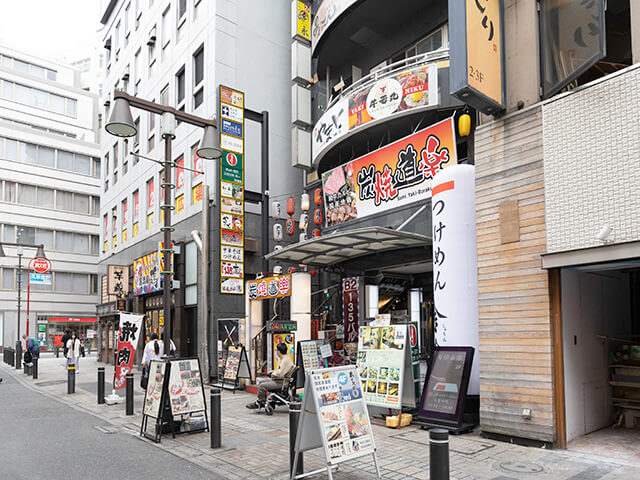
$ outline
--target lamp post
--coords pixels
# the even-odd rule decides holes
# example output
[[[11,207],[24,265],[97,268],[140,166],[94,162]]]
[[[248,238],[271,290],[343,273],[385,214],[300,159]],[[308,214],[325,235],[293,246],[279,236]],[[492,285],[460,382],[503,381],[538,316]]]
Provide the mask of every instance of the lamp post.
[[[176,166],[172,159],[172,141],[175,137],[175,125],[176,119],[182,122],[203,128],[205,133],[195,153],[202,158],[214,160],[221,158],[222,152],[218,145],[216,132],[217,124],[214,119],[208,119],[183,112],[171,107],[144,100],[117,89],[114,93],[114,107],[110,118],[104,129],[112,135],[120,137],[132,137],[136,135],[136,129],[130,109],[132,107],[149,112],[162,115],[162,129],[161,134],[165,141],[164,180],[161,185],[164,191],[162,208],[164,215],[164,221],[161,230],[163,234],[163,246],[161,250],[165,260],[161,273],[163,278],[164,340],[164,350],[167,355],[170,351],[170,340],[172,324],[171,313],[171,277],[173,273],[170,268],[173,251],[171,243],[171,233],[174,229],[171,225],[171,210],[173,210],[171,191],[175,186],[171,181],[171,168]]]

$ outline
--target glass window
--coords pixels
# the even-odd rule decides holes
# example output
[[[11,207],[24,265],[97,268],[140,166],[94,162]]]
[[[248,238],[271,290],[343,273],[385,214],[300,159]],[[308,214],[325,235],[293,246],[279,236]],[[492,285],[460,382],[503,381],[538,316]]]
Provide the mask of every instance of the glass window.
[[[194,95],[194,109],[196,108],[203,103],[204,90],[202,87],[201,89],[197,91]]]
[[[4,226],[3,241],[7,242],[14,243],[16,239],[15,236],[15,226],[13,225],[4,224]]]
[[[35,228],[31,227],[19,227],[18,229],[17,242],[15,243],[28,244],[35,244]]]
[[[21,145],[20,152],[20,161],[27,163],[37,164],[37,146],[33,144],[29,143],[22,143],[21,141],[20,147]]]
[[[98,158],[93,157],[95,158],[92,158],[93,162],[93,176],[97,178],[100,178],[101,174],[101,160]]]
[[[32,75],[37,76],[43,78],[45,78],[45,70],[44,68],[37,65],[30,64],[29,67],[29,73]]]
[[[70,252],[73,251],[73,234],[69,232],[57,231],[55,233],[55,249],[59,251],[66,251]]]
[[[56,113],[64,115],[65,113],[65,98],[61,96],[53,94],[50,94],[51,110]]]
[[[56,79],[56,72],[51,70],[47,70],[47,79],[55,81]]]
[[[71,280],[72,274],[64,272],[55,272],[55,280],[54,278],[55,286],[55,291],[62,292],[67,292],[71,291]]]
[[[76,100],[67,98],[65,99],[66,103],[66,115],[71,116],[75,117],[76,115]]]
[[[82,274],[74,273],[72,276],[72,286],[71,291],[75,293],[88,293],[88,274]]]
[[[18,71],[25,73],[29,73],[29,64],[20,60],[16,59],[14,59],[13,68]]]
[[[52,290],[52,286],[51,284],[31,283],[31,287],[29,287],[33,290],[46,291],[50,291]]]
[[[15,84],[15,101],[24,104],[29,105],[31,100],[31,95],[30,88],[19,84]]]
[[[49,147],[39,146],[38,151],[38,164],[49,167],[55,167],[54,156],[54,149]]]
[[[54,190],[49,188],[41,187],[37,187],[37,206],[45,208],[54,208]]]
[[[15,140],[10,139],[6,139],[5,144],[5,158],[8,160],[16,160],[17,158],[17,141]]]
[[[36,229],[35,238],[35,244],[39,245],[40,244],[44,245],[45,249],[53,250],[54,246],[53,237],[53,231],[49,230],[40,229]]]
[[[5,181],[4,186],[4,201],[6,202],[15,203],[17,200],[17,185],[15,182],[11,182]]]
[[[57,168],[69,171],[73,171],[73,153],[65,151],[58,150]]]
[[[75,233],[73,236],[73,252],[78,253],[89,253],[89,235]]]
[[[57,190],[56,195],[56,207],[58,210],[73,211],[73,193],[64,191]]]
[[[96,216],[99,215],[100,211],[100,198],[98,197],[93,196],[91,197],[92,209],[91,214]]]
[[[75,165],[74,172],[86,175],[90,175],[91,169],[90,157],[85,155],[77,154],[75,156]]]
[[[47,92],[40,90],[34,89],[33,94],[35,102],[34,106],[41,109],[48,109],[48,105],[49,95]]]
[[[74,196],[74,211],[80,213],[89,213],[89,197],[90,196],[76,193]]]
[[[181,71],[176,75],[176,96],[177,104],[179,104],[184,100],[185,96],[185,71],[184,66]]]
[[[16,288],[14,274],[14,269],[6,267],[2,269],[2,288],[7,289],[12,289]]]
[[[15,83],[4,80],[6,81],[3,81],[2,90],[2,96],[7,99],[13,99],[14,84]]]
[[[178,0],[178,19],[181,19],[186,13],[187,5],[187,1],[185,0]]]
[[[193,56],[194,60],[194,87],[200,84],[204,77],[204,48],[200,48]]]
[[[198,254],[197,247],[195,242],[188,242],[185,247],[185,284],[189,285],[197,283],[197,276],[198,264],[197,260]]]
[[[169,85],[166,85],[161,92],[160,97],[161,104],[167,106],[169,105]]]
[[[18,192],[18,203],[25,205],[36,205],[36,187],[31,185],[26,185],[20,184]]]

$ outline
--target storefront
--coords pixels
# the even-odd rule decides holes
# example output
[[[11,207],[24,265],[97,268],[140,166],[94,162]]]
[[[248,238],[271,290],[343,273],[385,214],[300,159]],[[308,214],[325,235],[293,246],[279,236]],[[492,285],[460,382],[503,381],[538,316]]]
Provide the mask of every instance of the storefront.
[[[83,342],[86,350],[90,349],[94,351],[98,348],[98,317],[48,317],[45,323],[41,323],[44,319],[38,318],[38,339],[45,337],[50,348],[57,346],[63,347],[61,341],[66,331],[75,332]]]

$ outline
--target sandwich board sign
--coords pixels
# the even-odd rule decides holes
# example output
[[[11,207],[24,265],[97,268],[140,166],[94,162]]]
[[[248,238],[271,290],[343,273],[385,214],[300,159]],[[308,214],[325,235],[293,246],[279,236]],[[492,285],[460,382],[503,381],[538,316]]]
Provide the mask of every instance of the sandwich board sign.
[[[250,369],[246,350],[242,344],[237,344],[228,347],[226,360],[222,378],[222,382],[217,385],[226,389],[230,388],[234,391],[239,388],[239,378],[246,378],[251,379]]]
[[[414,371],[412,367],[411,351],[407,331],[407,324],[372,327],[360,327],[359,334],[357,364],[362,383],[363,395],[368,405],[396,409],[400,410],[403,405],[415,408],[416,404],[414,381]]]
[[[355,366],[340,366],[331,368],[312,370],[306,377],[302,413],[295,443],[294,466],[291,473],[291,480],[317,473],[327,471],[329,478],[333,479],[332,470],[340,463],[367,455],[373,455],[376,471],[379,479],[380,473],[371,424],[361,385],[361,381]],[[326,460],[326,467],[314,471],[296,475],[296,468],[300,452],[322,447]]]

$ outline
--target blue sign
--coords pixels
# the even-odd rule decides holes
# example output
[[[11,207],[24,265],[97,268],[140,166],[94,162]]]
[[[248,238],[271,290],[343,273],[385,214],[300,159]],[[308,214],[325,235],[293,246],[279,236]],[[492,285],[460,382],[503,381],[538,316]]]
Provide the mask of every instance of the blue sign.
[[[231,121],[225,119],[221,119],[221,132],[227,134],[232,135],[238,137],[243,137],[243,128],[242,124]]]
[[[29,275],[29,281],[31,284],[50,285],[51,285],[51,274],[31,273]]]

